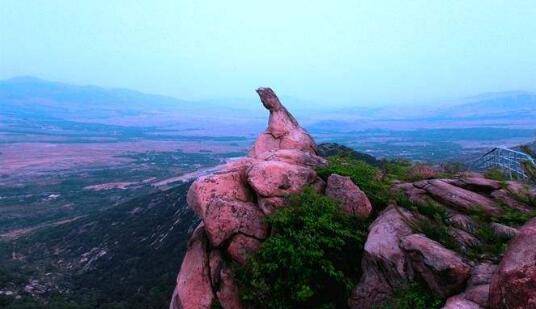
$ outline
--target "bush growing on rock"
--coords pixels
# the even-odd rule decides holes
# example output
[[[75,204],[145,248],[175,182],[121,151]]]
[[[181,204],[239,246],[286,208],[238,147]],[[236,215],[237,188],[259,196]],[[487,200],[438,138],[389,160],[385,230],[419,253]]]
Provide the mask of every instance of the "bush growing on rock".
[[[326,197],[318,194],[311,189],[306,189],[303,194],[292,197],[290,206],[279,210],[266,219],[272,227],[272,234],[262,245],[261,249],[242,266],[236,268],[236,277],[240,288],[242,300],[256,308],[335,308],[345,307],[348,297],[360,274],[360,257],[366,237],[366,223],[354,217],[344,214],[337,203]]]
[[[389,184],[382,176],[381,170],[363,161],[352,159],[352,158],[336,156],[328,158],[328,166],[317,170],[320,176],[326,179],[329,175],[334,174],[350,177],[355,184],[359,186],[361,190],[363,190],[374,206],[380,207],[384,207],[387,205],[389,198]]]
[[[443,300],[437,296],[431,291],[423,284],[419,282],[413,282],[405,288],[397,290],[391,299],[382,306],[382,309],[428,308],[426,309],[442,308]]]

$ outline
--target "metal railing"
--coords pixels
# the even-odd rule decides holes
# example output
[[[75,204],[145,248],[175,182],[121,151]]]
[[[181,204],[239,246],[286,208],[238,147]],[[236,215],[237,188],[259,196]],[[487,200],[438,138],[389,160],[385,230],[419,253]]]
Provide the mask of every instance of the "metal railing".
[[[529,155],[525,153],[507,148],[501,147],[496,147],[479,158],[472,163],[472,168],[478,170],[487,170],[491,168],[497,168],[503,171],[503,173],[511,179],[520,179],[527,180],[529,177],[525,171],[524,164],[531,164],[536,167],[536,161]]]

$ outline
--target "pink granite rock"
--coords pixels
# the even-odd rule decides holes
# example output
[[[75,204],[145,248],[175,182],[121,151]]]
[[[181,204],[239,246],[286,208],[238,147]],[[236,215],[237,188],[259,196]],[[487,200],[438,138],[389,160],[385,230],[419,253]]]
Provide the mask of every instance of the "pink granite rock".
[[[393,294],[393,289],[400,288],[412,280],[414,276],[410,261],[405,253],[399,245],[400,239],[413,233],[412,229],[406,222],[410,221],[414,218],[408,211],[392,206],[388,206],[369,227],[369,233],[364,248],[361,269],[362,267],[363,274],[358,284],[354,289],[349,300],[349,306],[352,308],[373,308],[379,306]]]
[[[464,177],[448,181],[451,184],[471,191],[478,192],[483,192],[488,193],[497,190],[501,189],[501,183],[498,181],[489,179],[482,177],[478,177],[473,176],[469,177]]]
[[[242,234],[236,234],[232,239],[228,247],[227,246],[227,251],[231,258],[240,264],[245,264],[247,258],[253,254],[260,249],[261,245],[260,241],[254,238],[246,236]]]
[[[327,160],[314,154],[315,153],[305,152],[295,149],[279,149],[265,152],[259,156],[259,160],[272,161],[279,161],[286,162],[292,164],[308,166],[313,167],[321,167],[327,165]]]
[[[482,285],[490,283],[493,275],[496,271],[497,265],[489,263],[482,263],[473,267],[469,281],[467,283],[467,287]]]
[[[265,197],[259,196],[258,199],[258,203],[259,207],[265,215],[269,215],[274,213],[277,209],[284,207],[288,204],[288,200],[286,198],[282,197]]]
[[[490,224],[491,227],[494,233],[499,237],[504,239],[508,239],[508,240],[513,238],[519,234],[519,231],[515,228],[498,223],[495,222]]]
[[[446,303],[443,307],[442,309],[482,309],[484,308],[475,303],[471,301],[466,299],[461,295],[456,295],[447,299]]]
[[[214,300],[214,296],[211,284],[210,275],[210,271],[208,265],[207,242],[206,236],[204,230],[203,224],[200,224],[194,232],[189,242],[187,251],[181,266],[181,270],[177,279],[177,283],[176,290],[170,308],[175,309],[187,309],[210,308]]]
[[[317,177],[314,182],[309,185],[316,191],[314,192],[316,192],[320,194],[325,194],[326,184],[326,182],[322,179],[319,177]]]
[[[211,175],[199,177],[190,187],[187,196],[188,205],[202,218],[204,218],[207,206],[215,198],[241,201],[245,202],[252,201],[254,196],[250,189],[245,185],[246,181],[245,176],[246,171],[252,164],[252,160],[241,160],[229,164],[219,171]]]
[[[316,145],[310,135],[302,128],[301,128],[296,120],[286,109],[281,103],[273,91],[269,88],[260,88],[256,90],[265,108],[270,111],[270,114],[267,131],[259,137],[250,151],[249,156],[257,158],[263,155],[267,151],[281,149],[293,149],[316,154]]]
[[[332,198],[340,203],[343,211],[348,214],[364,218],[368,217],[372,210],[372,206],[369,200],[363,191],[361,191],[359,187],[353,183],[350,177],[341,176],[336,174],[333,174],[329,176],[326,187],[326,195]]]
[[[434,179],[415,183],[414,185],[426,191],[435,199],[448,206],[460,211],[465,212],[478,208],[491,215],[495,215],[500,213],[501,209],[489,198],[471,191],[452,185],[442,180]]]
[[[278,161],[264,161],[254,164],[247,173],[247,181],[256,193],[264,197],[284,197],[294,193],[298,193],[302,191],[304,187],[312,183],[316,180],[316,172],[311,168]]]
[[[474,286],[469,288],[465,290],[464,294],[464,298],[473,302],[485,308],[489,308],[489,291],[490,285],[488,284],[484,284],[482,285]]]
[[[402,193],[413,203],[422,203],[426,201],[427,197],[426,191],[422,189],[420,189],[414,186],[413,183],[401,183],[394,185],[392,188],[393,193]]]
[[[409,254],[413,268],[418,272],[431,289],[440,295],[447,297],[455,294],[461,291],[470,275],[471,267],[466,263],[454,252],[445,248],[440,244],[428,238],[421,234],[413,234],[401,239],[400,246]]]
[[[234,280],[233,274],[230,268],[225,266],[221,269],[220,276],[221,280],[218,289],[216,293],[218,300],[222,308],[227,309],[238,309],[245,308],[241,303],[239,295],[239,291],[237,286]]]
[[[259,239],[263,239],[267,237],[268,233],[268,227],[263,219],[264,215],[255,204],[249,202],[229,201],[219,199],[215,199],[208,206],[204,220],[206,232],[212,246],[217,247],[221,245],[226,240],[236,233],[241,233]]]
[[[532,219],[519,230],[519,234],[515,239],[511,241],[497,270],[493,276],[490,289],[490,308],[536,308],[536,219]]]

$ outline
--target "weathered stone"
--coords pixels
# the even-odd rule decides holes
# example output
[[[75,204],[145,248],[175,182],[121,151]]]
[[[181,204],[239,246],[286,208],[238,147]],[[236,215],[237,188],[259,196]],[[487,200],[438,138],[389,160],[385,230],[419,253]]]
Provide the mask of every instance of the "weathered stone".
[[[207,242],[203,224],[200,224],[194,232],[189,242],[187,251],[182,263],[180,272],[177,281],[176,293],[173,298],[170,308],[175,309],[187,309],[210,308],[214,300],[214,296],[211,284],[207,250]]]
[[[239,294],[239,290],[235,282],[231,269],[225,266],[221,270],[220,275],[221,281],[218,289],[216,293],[219,303],[223,309],[238,309],[245,308],[242,304],[240,300]]]
[[[325,192],[326,186],[326,182],[322,179],[319,177],[317,177],[314,182],[310,185],[316,192],[320,194],[324,194]]]
[[[372,210],[372,206],[369,200],[363,191],[361,191],[359,187],[353,183],[350,177],[341,176],[336,174],[331,174],[328,179],[326,189],[326,195],[340,202],[342,209],[345,213],[363,218],[368,217]]]
[[[236,234],[232,239],[228,247],[227,246],[227,251],[233,260],[241,264],[245,264],[247,258],[253,254],[258,251],[261,246],[261,242],[254,238],[246,236],[242,234]]]
[[[440,244],[428,238],[421,234],[414,234],[402,238],[400,245],[410,256],[413,269],[418,272],[431,289],[440,295],[447,297],[455,294],[461,291],[470,275],[471,267],[466,263],[454,252],[445,248]]]
[[[498,223],[495,222],[490,224],[491,227],[494,233],[499,237],[505,239],[511,239],[518,235],[519,231],[515,228]]]
[[[482,263],[477,265],[473,268],[471,272],[471,276],[467,283],[467,287],[471,287],[480,285],[489,284],[496,269],[497,265],[489,263]]]
[[[327,160],[314,154],[315,153],[305,152],[295,149],[280,149],[276,150],[265,152],[259,156],[259,160],[272,161],[280,161],[292,164],[301,165],[312,167],[322,167],[327,165]]]
[[[422,189],[420,189],[414,186],[413,183],[401,183],[393,186],[392,191],[396,193],[399,192],[405,194],[406,197],[413,203],[423,203],[426,201],[427,197],[426,191]]]
[[[296,120],[286,109],[281,103],[273,91],[269,88],[260,88],[256,90],[265,108],[270,111],[268,126],[266,132],[259,137],[250,151],[249,155],[255,158],[259,158],[267,151],[281,149],[293,149],[316,154],[316,145],[310,135],[302,128],[301,128]]]
[[[364,248],[361,269],[362,267],[363,274],[357,286],[352,292],[349,302],[350,308],[371,308],[379,306],[393,294],[393,289],[402,287],[413,279],[413,272],[408,258],[403,250],[399,247],[400,238],[412,234],[412,230],[406,222],[413,218],[410,212],[403,209],[390,206],[385,209],[371,225],[369,229],[369,233]]]
[[[511,241],[497,270],[493,276],[490,289],[490,308],[536,308],[536,219],[532,219],[519,230],[519,235]]]
[[[425,190],[435,199],[446,205],[463,212],[468,212],[472,210],[480,209],[488,214],[493,215],[499,214],[501,211],[491,199],[476,193],[450,184],[442,180],[435,179],[422,182],[415,183],[415,186]]]
[[[489,291],[490,285],[488,284],[483,284],[485,285],[480,285],[471,287],[467,289],[464,293],[464,298],[473,302],[481,306],[486,308],[489,307]]]
[[[212,286],[214,290],[219,286],[220,282],[220,273],[223,266],[223,259],[220,250],[216,249],[212,249],[209,254],[209,258],[210,276]]]
[[[460,178],[448,181],[450,184],[472,191],[489,193],[493,191],[501,188],[501,183],[498,181],[489,179],[482,177],[477,177],[473,176],[469,177]]]
[[[482,309],[482,307],[475,303],[464,298],[464,297],[460,295],[456,295],[447,299],[445,306],[441,309]]]
[[[208,206],[204,220],[206,232],[211,244],[215,247],[219,246],[233,235],[239,232],[246,235],[260,239],[266,238],[268,233],[268,228],[263,219],[264,215],[255,204],[247,202],[233,201],[228,201],[219,199],[215,199]]]
[[[259,196],[258,199],[258,203],[259,207],[265,215],[269,215],[273,213],[278,209],[286,206],[288,202],[287,198],[281,197],[265,197]]]
[[[311,168],[278,161],[263,161],[253,165],[247,174],[247,181],[258,194],[264,197],[283,197],[293,193],[298,193],[302,191],[304,187],[314,182],[316,178],[316,172]]]
[[[241,201],[245,202],[252,201],[254,196],[247,186],[243,185],[246,183],[245,174],[246,170],[251,165],[252,161],[248,160],[242,160],[231,163],[222,170],[211,175],[199,177],[190,187],[187,196],[188,205],[202,218],[204,218],[207,206],[215,198]]]

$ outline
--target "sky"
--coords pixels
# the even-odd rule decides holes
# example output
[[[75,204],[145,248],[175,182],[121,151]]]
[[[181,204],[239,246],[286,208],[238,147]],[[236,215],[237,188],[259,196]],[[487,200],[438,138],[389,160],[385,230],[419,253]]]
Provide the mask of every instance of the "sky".
[[[0,79],[29,75],[61,82],[127,88],[185,99],[247,98],[255,95],[253,90],[260,86],[272,86],[278,93],[325,105],[338,104],[371,106],[396,102],[437,104],[440,100],[491,92],[514,90],[536,91],[536,6],[533,1],[442,1],[274,0],[270,1],[240,0],[141,1],[99,0],[78,1],[66,0],[0,0]]]

